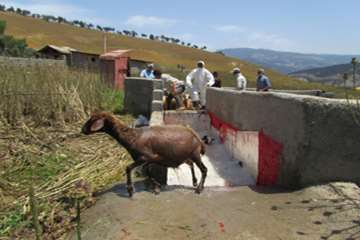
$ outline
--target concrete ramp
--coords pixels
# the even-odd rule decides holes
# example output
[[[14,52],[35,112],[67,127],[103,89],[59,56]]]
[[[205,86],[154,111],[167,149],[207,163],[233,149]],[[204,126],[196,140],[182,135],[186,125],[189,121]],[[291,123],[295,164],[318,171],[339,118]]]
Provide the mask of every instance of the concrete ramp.
[[[210,145],[206,145],[206,153],[202,158],[203,162],[208,169],[208,173],[205,183],[205,187],[228,187],[237,186],[256,185],[256,177],[251,172],[249,166],[254,165],[248,163],[234,154],[236,147],[231,144],[226,144],[226,142],[222,142],[216,129],[212,128],[210,122],[210,117],[206,114],[200,114],[196,112],[167,112],[164,116],[164,120],[165,124],[182,124],[191,126],[196,131],[197,131],[200,137],[207,136],[211,137],[216,140]],[[180,186],[192,187],[192,178],[190,168],[188,165],[184,164],[176,169],[168,169],[167,185]],[[257,146],[247,148],[252,150],[246,152],[249,160],[257,159]],[[199,182],[202,174],[199,169],[195,166],[195,174]],[[252,154],[256,157],[251,158]]]
[[[203,162],[208,169],[208,172],[205,184],[206,187],[225,187],[236,186],[253,185],[256,183],[256,179],[253,178],[249,172],[248,169],[240,166],[239,161],[233,158],[226,149],[224,145],[220,143],[219,138],[212,145],[208,145],[206,149],[206,154],[202,158]],[[173,185],[192,186],[192,181],[191,172],[189,166],[184,164],[177,169],[168,169],[168,185]],[[195,165],[195,171],[198,181],[200,181],[201,173],[199,169]]]

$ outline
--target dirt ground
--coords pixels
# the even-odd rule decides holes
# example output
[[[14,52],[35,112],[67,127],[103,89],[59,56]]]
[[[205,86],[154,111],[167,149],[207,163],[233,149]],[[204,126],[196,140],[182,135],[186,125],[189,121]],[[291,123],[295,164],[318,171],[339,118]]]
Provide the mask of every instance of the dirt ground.
[[[145,189],[143,182],[138,181],[135,186],[137,191],[132,200],[127,197],[125,185],[120,183],[107,191],[98,195],[98,201],[96,205],[82,214],[82,239],[92,240],[109,239],[116,240],[155,239],[159,240],[166,239],[247,239],[251,240],[274,239],[344,239],[348,240],[360,239],[360,189],[355,184],[341,183],[334,183],[293,192],[288,192],[277,189],[254,187],[220,188],[208,188],[200,195],[193,194],[193,189],[187,188],[178,188],[171,186],[164,189],[160,195],[155,195]],[[70,235],[68,239],[75,239],[74,235]]]

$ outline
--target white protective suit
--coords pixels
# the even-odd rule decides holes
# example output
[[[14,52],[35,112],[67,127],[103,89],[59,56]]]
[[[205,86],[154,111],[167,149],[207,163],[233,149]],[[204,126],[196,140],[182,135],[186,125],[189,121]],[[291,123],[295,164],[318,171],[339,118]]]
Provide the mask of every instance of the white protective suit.
[[[238,73],[235,75],[237,88],[239,90],[246,90],[247,85],[247,81],[245,77],[240,73]]]
[[[199,101],[200,99],[200,104],[205,107],[206,101],[206,90],[207,86],[212,86],[215,82],[215,80],[211,72],[209,71],[205,68],[196,68],[187,75],[186,80],[187,87],[190,88],[191,93],[190,93],[192,101]]]

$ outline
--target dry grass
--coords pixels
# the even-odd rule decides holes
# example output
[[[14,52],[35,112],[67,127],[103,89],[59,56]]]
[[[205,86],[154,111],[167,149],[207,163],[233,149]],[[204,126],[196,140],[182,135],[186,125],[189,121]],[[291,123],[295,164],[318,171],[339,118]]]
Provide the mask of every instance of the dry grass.
[[[25,118],[30,118],[34,123],[51,125],[56,123],[62,125],[67,122],[75,122],[84,118],[88,112],[94,109],[100,108],[105,104],[107,88],[101,81],[99,74],[83,71],[69,69],[65,66],[45,64],[32,64],[30,59],[29,64],[17,65],[12,63],[0,65],[0,118],[3,123],[7,123],[13,125],[19,123]]]

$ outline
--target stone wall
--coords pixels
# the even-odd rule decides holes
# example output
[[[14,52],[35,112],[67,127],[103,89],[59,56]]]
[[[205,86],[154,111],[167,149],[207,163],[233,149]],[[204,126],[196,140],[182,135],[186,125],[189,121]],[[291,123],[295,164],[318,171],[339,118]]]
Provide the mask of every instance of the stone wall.
[[[207,94],[207,109],[219,118],[242,131],[261,131],[283,145],[278,183],[280,185],[290,187],[299,187],[332,181],[349,181],[360,183],[360,126],[355,124],[352,113],[357,110],[354,105],[349,105],[346,101],[326,99],[322,98],[281,93],[269,93],[243,92],[221,89],[208,89]]]

